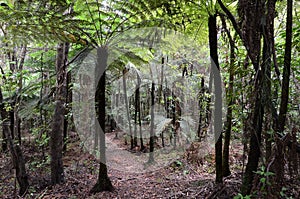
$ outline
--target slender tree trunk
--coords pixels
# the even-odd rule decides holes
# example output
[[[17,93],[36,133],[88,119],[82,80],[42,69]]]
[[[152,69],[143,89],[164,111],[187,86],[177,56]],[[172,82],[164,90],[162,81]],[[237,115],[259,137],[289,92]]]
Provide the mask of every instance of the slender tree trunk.
[[[95,193],[105,191],[113,191],[114,189],[108,176],[106,163],[106,159],[105,136],[105,118],[106,110],[105,112],[106,101],[105,96],[106,84],[105,80],[106,72],[105,72],[107,65],[108,53],[106,47],[99,47],[97,50],[97,55],[96,76],[98,81],[95,96],[96,112],[96,116],[101,128],[100,131],[95,133],[99,134],[100,140],[100,162],[99,173],[97,182],[90,191],[91,193]]]
[[[198,124],[197,134],[199,139],[199,141],[201,141],[203,137],[203,132],[202,128],[203,116],[202,111],[206,112],[205,105],[204,107],[205,99],[204,101],[205,92],[204,83],[204,79],[202,76],[201,81],[201,89],[199,93],[198,100],[199,115]],[[205,117],[205,114],[204,115]]]
[[[0,111],[2,122],[2,150],[4,153],[7,149],[7,147],[8,141],[6,135],[9,133],[7,127],[8,129],[7,122],[9,119],[7,115],[6,110],[3,103],[3,97],[1,87],[0,88]],[[2,75],[3,75],[5,81],[5,74],[2,68],[0,68],[1,70]]]
[[[137,75],[137,84],[135,92],[135,105],[134,122],[134,138],[133,142],[134,147],[137,146],[137,127],[138,123],[137,119],[138,121],[139,103],[139,93],[140,95],[139,91],[140,83],[139,85],[140,80],[139,80],[140,78],[138,72]]]
[[[218,42],[217,33],[217,28],[216,15],[210,15],[208,20],[209,34],[209,38],[210,54],[212,62],[211,67],[213,74],[215,93],[214,92],[215,98],[214,123],[215,144],[216,168],[216,183],[222,183],[223,181],[222,166],[222,95],[220,71],[218,57],[218,53],[217,48],[218,50],[217,40]]]
[[[160,79],[161,81],[159,86],[158,97],[158,103],[161,104],[161,102],[163,95],[163,86],[164,80],[163,82],[164,75],[164,71],[165,59],[166,58],[162,57],[161,62],[162,66],[161,64],[161,72]],[[161,134],[162,147],[165,147],[164,135],[164,131],[162,131]],[[160,106],[159,107],[160,109]]]
[[[23,84],[23,74],[22,76],[23,67],[27,50],[26,44],[25,46],[22,46],[21,56],[20,59],[19,64],[15,64],[16,67],[17,65],[17,70],[19,74],[18,87],[18,89],[14,98],[13,115],[14,124],[13,127],[13,131],[14,135],[16,135],[18,139],[19,145],[21,145],[21,120],[18,115],[20,100],[21,102],[21,95]]]
[[[138,81],[138,87],[136,91],[137,93],[137,104],[138,120],[139,129],[140,139],[140,149],[142,152],[145,148],[145,147],[143,143],[142,127],[141,118],[141,105],[140,94],[140,90],[141,80],[139,76]]]
[[[260,156],[261,154],[261,140],[262,126],[263,120],[264,110],[261,97],[262,89],[262,85],[263,78],[261,72],[259,72],[257,81],[255,84],[255,97],[254,101],[255,106],[254,111],[253,111],[251,116],[252,120],[252,125],[250,128],[250,148],[248,156],[248,163],[247,163],[242,186],[242,191],[243,195],[247,195],[250,194],[254,177],[254,172],[257,170]]]
[[[67,85],[66,96],[66,114],[64,115],[69,115],[70,111],[71,113],[72,106],[71,108],[72,98],[72,86],[70,85],[71,83],[72,74],[73,73],[69,72],[67,74],[67,80],[66,87]],[[69,120],[72,121],[72,115],[71,118],[68,118],[68,116],[64,118],[64,124],[63,137],[64,143],[63,147],[63,151],[66,151],[67,149],[68,136],[68,132]]]
[[[232,115],[233,97],[233,92],[234,72],[235,52],[234,53],[235,45],[233,38],[232,38],[230,33],[226,26],[226,22],[224,17],[222,15],[221,17],[222,22],[224,30],[226,31],[230,46],[230,55],[229,66],[230,64],[229,71],[229,84],[227,94],[228,103],[227,106],[227,113],[225,131],[224,143],[223,154],[223,165],[222,163],[223,171],[223,177],[229,176],[231,174],[230,170],[229,159],[229,150],[231,133],[232,125]]]
[[[155,134],[154,129],[154,121],[155,117],[154,112],[155,93],[155,85],[154,81],[152,81],[151,88],[151,115],[150,132],[150,144],[149,142],[150,148],[149,158],[148,162],[151,163],[155,162],[154,161],[154,132]]]
[[[119,108],[119,102],[121,101],[120,97],[121,98],[120,82],[118,82],[118,94],[116,96],[116,106],[117,110],[116,117],[116,122],[119,123],[120,123]],[[118,137],[118,131],[116,131],[115,134],[115,139],[119,138]]]
[[[177,146],[176,140],[177,134],[177,130],[176,115],[176,98],[175,100],[176,96],[174,95],[175,89],[175,85],[173,86],[172,97],[171,103],[172,115],[173,133],[172,131],[173,135],[174,142],[173,140],[174,143],[173,144],[174,150]]]
[[[51,164],[50,162],[51,170],[51,184],[58,184],[64,182],[64,174],[62,158],[63,146],[64,119],[65,113],[65,107],[64,105],[66,100],[67,84],[67,73],[66,64],[68,53],[69,43],[60,43],[57,48],[56,68],[57,78],[57,82],[55,102],[55,110],[53,118],[52,129],[50,139],[50,146]]]
[[[279,115],[278,122],[278,132],[281,133],[284,131],[286,120],[286,115],[288,107],[289,93],[289,88],[291,68],[291,61],[292,41],[292,37],[293,15],[293,0],[287,0],[287,8],[286,31],[286,38],[285,49],[284,62],[283,75],[281,95],[281,99]],[[276,174],[275,172],[277,185],[281,188],[283,184],[284,174],[284,153],[282,148],[283,146],[282,141],[279,139],[276,140],[276,146],[277,144],[278,151],[275,155],[275,160],[274,167],[276,170]]]
[[[278,132],[283,132],[284,130],[286,119],[287,108],[289,96],[289,91],[290,73],[291,59],[292,39],[292,30],[293,18],[292,11],[293,1],[291,0],[287,0],[287,12],[286,37],[285,50],[284,61],[283,76],[281,93],[281,99],[279,115],[278,122]]]
[[[125,78],[127,71],[125,68],[123,71],[123,78],[122,76],[123,82],[123,88],[125,101],[126,111],[128,121],[129,129],[130,141],[131,145],[131,149],[133,149],[134,148],[133,139],[132,131],[131,122],[130,112],[128,99],[127,92],[126,77]]]

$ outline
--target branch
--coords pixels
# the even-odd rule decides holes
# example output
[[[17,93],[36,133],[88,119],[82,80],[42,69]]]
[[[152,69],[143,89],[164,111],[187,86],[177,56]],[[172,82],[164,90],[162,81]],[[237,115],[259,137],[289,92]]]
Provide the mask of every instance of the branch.
[[[247,45],[245,45],[244,38],[240,29],[233,15],[232,14],[226,7],[222,2],[221,0],[217,0],[220,5],[220,6],[227,16],[231,22],[236,32],[237,32],[244,44],[247,50],[248,52],[249,50],[248,48]]]

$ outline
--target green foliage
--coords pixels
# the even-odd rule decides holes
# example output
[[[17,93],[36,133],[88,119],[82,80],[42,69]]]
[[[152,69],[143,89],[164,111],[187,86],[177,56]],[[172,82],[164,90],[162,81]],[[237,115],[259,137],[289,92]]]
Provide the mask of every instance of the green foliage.
[[[267,194],[266,190],[267,186],[271,186],[271,184],[269,180],[269,177],[275,175],[274,173],[266,170],[265,166],[262,165],[260,168],[261,169],[255,172],[255,173],[259,175],[260,179],[260,192],[262,192],[262,194]]]
[[[233,198],[236,199],[251,199],[251,195],[248,195],[244,196],[240,193],[238,193],[238,195]]]
[[[280,195],[282,198],[289,199],[293,199],[293,197],[288,197],[286,193],[288,190],[286,187],[282,187],[281,192],[280,190]]]
[[[46,124],[42,125],[38,126],[40,127],[36,127],[32,129],[32,133],[35,137],[35,141],[38,146],[41,147],[48,146],[50,137],[47,135],[47,131],[49,131],[49,126]]]

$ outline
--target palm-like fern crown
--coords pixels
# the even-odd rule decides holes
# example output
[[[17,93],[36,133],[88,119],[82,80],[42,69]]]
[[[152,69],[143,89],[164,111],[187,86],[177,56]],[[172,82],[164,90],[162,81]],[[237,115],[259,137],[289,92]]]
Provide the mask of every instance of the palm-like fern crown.
[[[25,36],[27,42],[32,41],[52,42],[59,40],[66,40],[72,42],[77,42],[82,43],[79,38],[83,38],[95,46],[101,46],[110,40],[114,35],[118,33],[134,27],[145,27],[162,26],[170,28],[185,28],[187,24],[192,22],[196,16],[194,7],[184,1],[174,0],[170,1],[164,0],[159,1],[157,0],[152,1],[140,0],[136,1],[132,0],[79,0],[71,2],[59,0],[43,1],[21,0],[11,1],[7,0],[8,6],[0,6],[1,15],[0,20],[1,27],[9,36],[11,40],[23,42]],[[8,2],[14,2],[13,4]]]

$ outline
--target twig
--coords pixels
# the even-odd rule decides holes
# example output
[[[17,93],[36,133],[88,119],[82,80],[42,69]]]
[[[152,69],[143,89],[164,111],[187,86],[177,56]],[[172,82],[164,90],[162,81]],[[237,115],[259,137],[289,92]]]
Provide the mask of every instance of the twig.
[[[42,192],[44,193],[42,193],[35,198],[38,199],[42,199],[48,190],[48,189],[47,187],[45,191]]]

